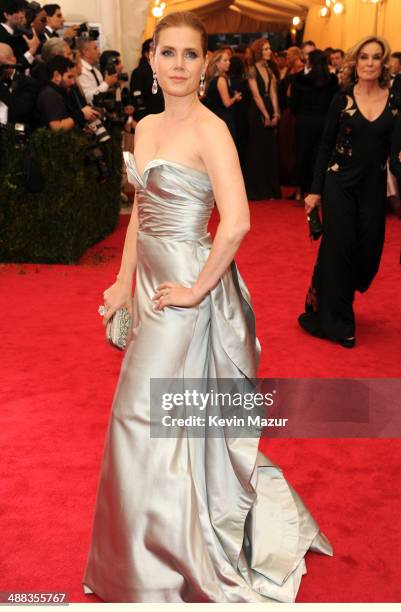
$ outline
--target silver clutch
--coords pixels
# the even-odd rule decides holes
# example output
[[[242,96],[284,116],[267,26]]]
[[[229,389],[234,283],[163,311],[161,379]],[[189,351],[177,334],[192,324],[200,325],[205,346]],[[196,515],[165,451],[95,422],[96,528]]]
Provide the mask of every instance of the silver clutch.
[[[111,345],[121,350],[125,350],[130,332],[131,328],[132,320],[131,316],[126,308],[119,308],[113,315],[109,321],[106,328],[106,338]]]

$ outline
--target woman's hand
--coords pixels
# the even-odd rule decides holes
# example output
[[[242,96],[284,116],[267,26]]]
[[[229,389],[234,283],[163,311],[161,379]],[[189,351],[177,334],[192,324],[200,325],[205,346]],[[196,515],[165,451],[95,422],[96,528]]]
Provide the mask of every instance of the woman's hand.
[[[192,308],[201,302],[202,298],[193,288],[188,288],[181,285],[169,282],[165,282],[157,287],[157,292],[152,299],[155,303],[154,309],[159,311],[164,309],[165,306],[178,306]]]
[[[103,325],[106,326],[109,320],[118,309],[124,307],[126,307],[132,317],[132,288],[118,280],[114,284],[103,293],[104,301],[104,305],[107,310],[103,320]]]
[[[315,207],[320,205],[321,200],[321,196],[317,194],[309,194],[305,199],[305,210],[308,215]]]
[[[264,127],[272,127],[273,125],[273,123],[269,116],[265,116],[263,119],[263,123]]]
[[[233,97],[234,99],[234,101],[240,101],[242,98],[242,93],[237,91],[236,91]]]

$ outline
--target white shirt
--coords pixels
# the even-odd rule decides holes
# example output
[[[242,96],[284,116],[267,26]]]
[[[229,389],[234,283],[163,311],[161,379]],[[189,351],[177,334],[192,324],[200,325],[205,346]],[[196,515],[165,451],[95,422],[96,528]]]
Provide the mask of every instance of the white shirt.
[[[0,101],[0,124],[7,124],[8,122],[8,106],[2,101]],[[14,70],[11,75],[11,80],[13,79],[15,74],[15,70]]]
[[[32,64],[34,61],[34,57],[28,50],[24,55],[29,64]],[[14,35],[14,31],[12,27],[5,23],[1,23],[0,25],[3,26],[10,35]]]
[[[82,59],[81,61],[82,65],[82,73],[79,77],[78,80],[88,104],[92,104],[93,100],[93,97],[99,93],[103,93],[109,90],[109,85],[104,80],[102,75],[98,69],[90,65],[86,60]],[[96,76],[98,80],[99,86],[96,80]]]
[[[8,120],[8,107],[4,102],[0,101],[0,124],[7,124]]]

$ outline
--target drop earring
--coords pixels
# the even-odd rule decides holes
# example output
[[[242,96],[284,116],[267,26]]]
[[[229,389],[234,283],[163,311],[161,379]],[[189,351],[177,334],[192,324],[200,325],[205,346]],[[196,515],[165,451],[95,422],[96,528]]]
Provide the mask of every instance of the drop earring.
[[[205,93],[205,74],[202,74],[201,78],[199,91],[200,97],[203,97]]]
[[[158,85],[156,73],[153,73],[153,81],[152,90],[152,94],[157,94],[158,90]]]

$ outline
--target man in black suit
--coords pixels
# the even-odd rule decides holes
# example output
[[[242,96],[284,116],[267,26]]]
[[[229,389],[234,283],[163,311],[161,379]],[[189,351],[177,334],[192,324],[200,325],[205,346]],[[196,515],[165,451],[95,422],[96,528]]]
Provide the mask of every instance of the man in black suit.
[[[31,40],[25,35],[18,34],[18,28],[25,25],[25,0],[0,0],[0,42],[11,47],[18,63],[23,65],[27,70],[33,64],[35,56],[40,46],[40,41],[34,30]]]
[[[13,123],[24,123],[33,126],[34,117],[34,113],[39,86],[36,80],[23,74],[19,74],[15,69],[11,68],[2,69],[1,65],[16,65],[16,60],[12,48],[4,43],[0,43],[0,122],[4,124],[8,122]]]
[[[47,24],[41,36],[41,42],[44,43],[51,38],[60,37],[58,31],[63,29],[65,21],[60,5],[56,4],[47,4],[42,7],[47,16]],[[75,37],[78,26],[73,26],[67,29],[64,34],[64,39],[69,40]]]

